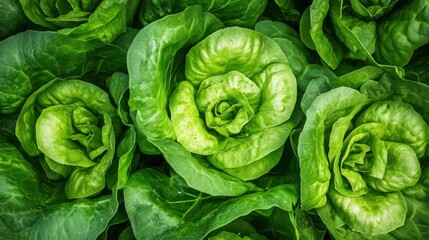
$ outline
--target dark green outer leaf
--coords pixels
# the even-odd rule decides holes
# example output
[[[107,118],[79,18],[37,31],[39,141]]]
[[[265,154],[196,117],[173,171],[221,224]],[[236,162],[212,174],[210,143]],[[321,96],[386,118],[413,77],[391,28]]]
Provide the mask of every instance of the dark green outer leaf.
[[[245,236],[249,236],[253,240],[281,240],[286,239],[291,240],[300,239],[295,220],[294,211],[287,211],[276,207],[268,209],[258,210],[248,215],[238,219],[224,227],[220,228],[233,233],[241,237],[240,239],[246,239]],[[249,229],[245,229],[246,225],[242,224],[241,229],[237,227],[241,227],[237,223],[241,223],[239,222],[247,223]],[[235,224],[235,226],[238,229],[233,229]],[[213,232],[220,232],[217,230]]]
[[[398,1],[399,0],[387,0],[383,1],[351,1],[351,6],[354,12],[359,15],[365,19],[377,19],[383,16],[384,15],[393,8]]]
[[[353,31],[346,23],[345,17],[342,16],[351,13],[343,12],[343,5],[345,5],[343,0],[334,0],[332,5],[330,9],[330,16],[334,25],[336,34],[339,38],[349,50],[354,54],[360,57],[367,62],[373,65],[399,75],[404,75],[404,70],[394,65],[385,65],[388,64],[392,64],[389,62],[382,62],[380,63],[376,62],[371,54],[373,53],[365,43],[365,38],[368,41],[373,40],[374,36],[365,36],[368,34],[359,34]],[[357,25],[361,24],[358,19],[354,22],[348,24],[350,25]],[[362,28],[370,28],[364,25]],[[367,24],[364,21],[362,24]],[[336,47],[341,47],[337,45]]]
[[[95,39],[110,43],[120,35],[126,31],[127,27],[132,21],[139,4],[140,0],[123,0],[119,1],[113,0],[99,0],[97,6],[93,9],[87,9],[83,12],[79,9],[74,9],[75,11],[83,13],[83,16],[77,18],[68,16],[67,14],[73,15],[71,4],[74,3],[81,5],[88,1],[60,1],[54,2],[53,6],[49,6],[49,1],[20,0],[23,10],[31,21],[39,25],[56,30],[62,34],[86,40]],[[63,21],[50,21],[58,17]],[[84,20],[80,22],[75,20]]]
[[[132,171],[131,166],[136,154],[135,152],[136,146],[136,141],[137,143],[136,137],[135,128],[131,126],[125,133],[118,146],[117,153],[117,157],[119,158],[118,169],[118,173],[117,188],[122,189],[126,184],[130,176]]]
[[[405,66],[405,74],[406,72],[405,78],[411,80],[427,84],[429,84],[429,72],[426,70],[429,69],[429,55],[425,55],[427,56],[422,56],[414,60]]]
[[[50,32],[42,32],[29,31],[18,34],[1,42],[0,43],[0,51],[2,54],[0,57],[0,113],[10,113],[14,112],[22,105],[26,98],[37,88],[58,76],[63,75],[76,74],[76,65],[80,66],[85,59],[85,53],[99,44],[95,42],[85,42],[78,40],[72,40],[67,37]]]
[[[0,20],[1,24],[0,29],[0,41],[14,34],[19,31],[24,29],[27,19],[24,13],[18,0],[2,0],[0,3]]]
[[[302,15],[300,19],[299,26],[299,31],[300,37],[302,41],[308,48],[312,50],[316,50],[316,46],[310,34],[311,26],[310,11],[310,7],[306,8]]]
[[[306,91],[307,88],[309,84],[313,79],[324,78],[328,79],[337,77],[336,76],[336,74],[327,67],[317,64],[309,64],[311,65],[307,65],[302,74],[298,80],[298,89],[302,92]]]
[[[117,112],[122,121],[123,124],[131,127],[132,123],[130,117],[128,113],[128,103],[129,97],[128,99],[129,89],[128,90],[129,83],[129,79],[127,74],[120,72],[115,72],[112,76],[107,79],[106,82],[110,95],[113,99],[117,107]]]
[[[0,42],[0,90],[0,113],[6,114],[10,113],[17,112],[29,95],[41,86],[56,78],[80,77],[93,82],[107,74],[120,70],[125,71],[125,58],[127,47],[126,42],[132,41],[133,35],[129,37],[127,32],[127,38],[118,43],[118,46],[113,44],[108,45],[96,40],[90,40],[86,41],[73,38],[53,32],[26,31],[13,36]]]
[[[326,225],[321,222],[320,218],[317,217],[311,214],[305,212],[299,209],[295,211],[295,215],[296,227],[298,230],[299,235],[300,239],[316,240],[320,240],[325,239],[324,237],[326,233]]]
[[[66,28],[59,31],[64,34],[83,39],[99,39],[105,42],[111,42],[127,30],[127,26],[131,24],[138,7],[140,0],[124,0],[120,1],[114,0],[103,0],[89,17],[88,22],[73,28],[68,29]]]
[[[0,136],[5,138],[8,142],[13,143],[19,143],[19,142],[15,134],[15,129],[16,123],[18,116],[18,114],[6,115],[1,115],[0,113]]]
[[[132,164],[134,160],[139,157],[138,153],[135,151],[137,146],[137,140],[135,128],[132,124],[128,112],[128,83],[129,83],[127,74],[120,72],[116,72],[106,81],[112,98],[117,106],[117,112],[122,121],[128,128],[122,135],[116,150],[116,155],[119,160],[113,162],[110,171],[107,175],[108,178],[112,180],[111,185],[116,184],[118,190],[122,189],[128,181],[132,171]]]
[[[261,16],[267,4],[267,0],[252,0],[244,2],[240,0],[213,0],[209,1],[197,0],[149,0],[142,3],[138,17],[140,22],[144,26],[156,20],[171,14],[180,12],[192,5],[198,5],[202,7],[203,11],[211,13],[221,20],[226,26],[238,26],[252,28]]]
[[[110,219],[115,213],[118,206],[115,192],[111,195],[107,195],[91,199],[83,199],[72,201],[67,201],[63,192],[64,184],[55,184],[44,182],[32,165],[24,159],[20,152],[12,145],[0,139],[0,239],[95,239],[98,235],[104,231]]]
[[[215,198],[207,196],[190,189],[182,182],[183,180],[175,178],[169,178],[161,173],[151,169],[144,169],[135,173],[125,187],[124,191],[126,208],[132,225],[134,226],[134,233],[137,239],[201,239],[212,231],[231,222],[239,217],[247,215],[256,210],[270,209],[274,207],[278,207],[286,211],[292,211],[293,206],[297,200],[297,190],[296,185],[280,185],[264,192],[256,192],[233,198]]]
[[[134,235],[133,230],[131,226],[127,227],[125,230],[124,229],[121,233],[118,239],[119,240],[134,240],[136,239]]]
[[[244,220],[245,217],[239,218],[226,225],[211,232],[207,237],[208,240],[214,240],[235,239],[240,240],[246,237],[250,237],[250,239],[255,240],[268,240],[265,236],[259,234],[257,230],[251,224],[248,219]]]
[[[385,18],[378,24],[377,31],[377,44],[375,54],[374,52],[375,57],[379,62],[402,67],[408,63],[414,51],[425,44],[429,43],[429,2],[425,0],[414,0],[408,2],[400,7],[397,11]]]
[[[344,9],[346,5],[343,0],[333,0],[329,13],[334,26],[336,35],[338,36],[348,49],[353,57],[356,58],[365,60],[369,58],[372,58],[371,55],[373,53],[375,44],[375,29],[376,27],[375,22],[366,22],[354,16],[351,12]]]
[[[103,233],[98,236],[97,236],[96,240],[103,240],[118,239],[117,237],[121,234],[123,234],[119,232],[124,229],[123,225],[127,224],[128,218],[125,207],[123,203],[123,199],[117,201],[120,203],[115,215],[111,218],[107,227],[106,228],[103,232]],[[123,198],[120,194],[118,198]],[[136,238],[128,238],[133,240]],[[132,230],[131,233],[132,235]]]
[[[301,102],[301,109],[305,112],[306,112],[313,102],[316,97],[325,92],[329,91],[332,87],[327,76],[321,75],[320,76],[314,77],[309,83],[303,95]]]
[[[296,6],[301,4],[299,2],[297,5],[296,1],[292,0],[270,0],[268,2],[264,12],[264,16],[274,20],[295,24],[299,22],[301,15],[301,13]]]
[[[425,84],[408,80],[405,80],[396,76],[392,74],[386,74],[380,81],[380,85],[386,88],[389,92],[393,93],[395,98],[399,98],[399,99],[412,105],[415,110],[423,117],[428,124],[429,122],[429,86]]]
[[[109,90],[109,92],[114,101],[116,105],[118,105],[126,91],[127,91],[129,83],[127,74],[120,72],[115,72],[113,75],[106,80],[106,84]]]
[[[302,45],[304,44],[300,42],[300,38],[298,33],[295,29],[288,25],[282,22],[277,21],[265,20],[261,20],[255,25],[254,29],[259,32],[263,33],[269,37],[272,38],[285,38],[295,42],[298,45]]]
[[[172,13],[174,10],[174,3],[177,1],[167,0],[150,0],[146,1],[141,1],[137,17],[141,25],[145,26]]]
[[[213,0],[209,1],[195,0],[180,0],[182,1],[177,1],[176,6],[177,10],[181,11],[187,7],[194,5],[201,5],[204,11],[210,12],[218,18],[227,26],[237,26],[250,28],[254,26],[259,19],[263,12],[267,4],[267,0],[252,0],[248,1],[234,0]]]
[[[175,71],[177,67],[181,64],[180,56],[182,56],[183,52],[209,34],[223,27],[223,25],[219,20],[209,13],[203,13],[201,7],[193,6],[180,13],[168,16],[145,27],[138,34],[130,47],[128,54],[128,68],[130,80],[130,100],[129,104],[132,117],[136,126],[140,149],[144,149],[142,142],[147,137],[155,139],[175,139],[175,134],[167,112],[167,103],[176,80],[183,80]]]

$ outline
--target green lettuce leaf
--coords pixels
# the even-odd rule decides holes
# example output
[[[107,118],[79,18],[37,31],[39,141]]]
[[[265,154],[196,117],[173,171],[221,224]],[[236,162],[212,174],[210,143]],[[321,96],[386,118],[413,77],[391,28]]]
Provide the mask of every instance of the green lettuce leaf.
[[[0,189],[0,238],[27,239],[36,236],[44,239],[48,238],[77,239],[95,238],[104,231],[109,221],[115,213],[118,206],[116,193],[109,194],[93,198],[82,199],[70,201],[66,197],[64,191],[64,184],[61,182],[55,183],[47,180],[41,175],[39,169],[26,160],[16,147],[0,139],[0,182],[2,187]]]
[[[126,54],[129,44],[135,35],[135,33],[131,28],[130,31],[120,37],[113,43],[108,45],[97,40],[80,40],[50,31],[30,31],[22,32],[0,42],[0,64],[0,113],[4,114],[8,114],[16,112],[21,108],[25,101],[34,91],[53,79],[60,78],[79,78],[93,82],[99,82],[103,81],[115,71],[126,71]]]
[[[138,16],[140,23],[144,26],[165,16],[183,11],[189,6],[198,5],[202,7],[203,11],[211,13],[221,20],[226,26],[238,26],[252,28],[261,16],[267,4],[267,0],[257,0],[245,1],[245,2],[237,0],[206,1],[196,0],[151,0],[149,1],[143,1],[140,7]]]
[[[86,40],[93,39],[98,39],[104,42],[111,42],[127,30],[127,26],[131,24],[135,13],[139,4],[139,0],[126,0],[122,1],[106,0],[93,0],[63,1],[59,1],[55,3],[47,1],[19,0],[25,13],[32,22],[49,29],[56,30],[62,34]]]
[[[375,54],[375,58],[380,62],[402,67],[408,64],[409,61],[415,50],[429,42],[428,38],[429,34],[429,26],[428,22],[429,10],[428,8],[429,4],[427,1],[418,0],[416,1],[410,1],[406,3],[393,13],[381,21],[381,22],[377,27],[377,45]],[[410,29],[415,29],[411,31]]]
[[[271,209],[275,207],[279,208],[285,211],[292,211],[293,207],[297,201],[296,195],[297,191],[296,185],[286,184],[277,186],[262,192],[250,193],[239,197],[231,198],[218,198],[201,193],[188,187],[181,177],[174,173],[169,177],[153,169],[147,168],[138,171],[131,177],[130,181],[125,187],[124,191],[126,207],[136,238],[141,239],[150,239],[154,238],[167,239],[177,238],[202,239],[211,232],[231,222],[240,217],[245,216],[254,211]]]
[[[0,21],[2,24],[0,27],[0,40],[2,40],[17,33],[26,29],[28,22],[28,20],[22,9],[21,4],[20,6],[19,0],[6,0],[1,2],[0,3]]]

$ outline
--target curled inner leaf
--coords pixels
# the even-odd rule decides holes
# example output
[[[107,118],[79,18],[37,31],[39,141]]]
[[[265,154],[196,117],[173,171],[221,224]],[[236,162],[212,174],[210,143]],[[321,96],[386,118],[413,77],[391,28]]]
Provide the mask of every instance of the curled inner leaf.
[[[391,134],[391,135],[387,140],[406,144],[413,148],[418,158],[420,158],[425,154],[429,136],[429,126],[421,116],[421,115],[416,112],[411,105],[400,101],[380,101],[373,104],[365,111],[361,114],[357,120],[358,125],[371,122],[380,123],[384,124]]]
[[[184,146],[190,152],[202,155],[207,155],[210,163],[226,172],[243,180],[249,180],[257,178],[266,173],[278,163],[282,154],[282,146],[296,122],[288,121],[295,106],[297,91],[296,80],[289,65],[286,57],[274,40],[258,32],[248,29],[232,27],[217,31],[195,45],[186,55],[185,74],[186,80],[179,82],[170,99],[170,110],[171,120],[178,142]]]
[[[59,106],[54,106],[43,110],[38,119],[36,125],[36,139],[40,150],[51,159],[65,165],[88,167],[95,165],[96,163],[91,160],[87,153],[85,148],[76,141],[69,137],[77,134],[72,122],[72,118],[74,106],[61,105]]]
[[[261,96],[261,91],[257,85],[251,80],[241,73],[236,71],[231,71],[224,75],[213,76],[203,81],[199,88],[196,99],[197,106],[200,112],[205,112],[205,119],[207,127],[214,129],[220,134],[226,137],[230,135],[238,134],[242,129],[252,118],[259,105]]]

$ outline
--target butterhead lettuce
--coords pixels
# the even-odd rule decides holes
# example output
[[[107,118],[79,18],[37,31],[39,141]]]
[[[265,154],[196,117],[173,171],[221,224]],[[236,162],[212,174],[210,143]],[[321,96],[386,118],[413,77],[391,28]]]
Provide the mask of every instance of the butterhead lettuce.
[[[109,95],[98,87],[90,83],[79,80],[59,80],[50,82],[40,88],[29,97],[23,107],[17,120],[16,129],[16,134],[26,153],[31,156],[40,156],[40,160],[48,178],[52,180],[66,179],[65,191],[67,198],[83,198],[98,194],[106,187],[105,176],[113,160],[115,151],[115,135],[120,134],[120,120],[116,110],[110,102]]]
[[[182,151],[190,152],[187,158],[198,158],[192,162],[202,162],[220,170],[222,178],[242,184],[240,180],[252,180],[264,175],[278,163],[282,154],[283,146],[292,128],[296,125],[296,121],[290,120],[297,97],[297,88],[296,79],[282,50],[275,41],[261,33],[251,29],[236,27],[225,27],[215,16],[202,11],[200,7],[193,6],[178,14],[168,16],[149,25],[141,30],[132,43],[128,57],[130,78],[130,111],[140,135],[139,146],[145,153],[155,153],[164,147],[155,146],[162,140],[177,141]],[[179,161],[186,166],[185,158],[179,159],[171,155],[166,161]],[[181,173],[194,177],[194,170],[185,168]],[[223,173],[233,176],[234,181]],[[203,179],[209,174],[202,174]]]
[[[338,86],[319,94],[306,111],[306,121],[299,137],[298,149],[301,171],[301,205],[303,210],[316,209],[322,219],[336,238],[355,237],[365,238],[391,236],[397,234],[405,234],[409,224],[414,224],[410,217],[410,199],[405,193],[422,182],[423,170],[427,163],[427,148],[429,141],[429,130],[427,112],[423,107],[427,102],[427,86],[384,73],[378,81],[367,79],[356,85],[356,89],[349,86]],[[341,82],[341,76],[327,84],[331,87]],[[358,77],[360,73],[358,69],[353,76]],[[416,236],[422,233],[415,232]]]

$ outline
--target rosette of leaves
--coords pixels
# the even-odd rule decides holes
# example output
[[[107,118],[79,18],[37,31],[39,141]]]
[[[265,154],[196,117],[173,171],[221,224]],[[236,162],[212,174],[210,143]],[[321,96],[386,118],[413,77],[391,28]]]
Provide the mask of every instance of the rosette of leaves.
[[[16,135],[21,143],[24,150],[30,156],[38,156],[48,178],[52,180],[66,180],[65,193],[68,198],[82,198],[96,195],[102,191],[106,185],[105,176],[114,158],[115,148],[115,136],[120,133],[121,123],[115,108],[110,102],[109,96],[105,91],[90,83],[79,80],[54,80],[43,86],[33,93],[26,101],[17,120],[16,127]]]
[[[127,26],[131,24],[134,18],[134,15],[139,5],[140,0],[125,0],[121,1],[111,0],[101,0],[53,1],[27,0],[20,0],[23,10],[29,19],[36,24],[52,30],[58,30],[64,34],[83,39],[99,39],[105,42],[110,42],[122,33],[126,31]]]
[[[423,186],[427,186],[427,162],[429,137],[428,114],[427,110],[429,87],[423,84],[403,79],[391,74],[386,74],[376,68],[366,67],[327,81],[310,82],[302,104],[307,118],[299,137],[298,149],[301,171],[301,205],[303,210],[315,209],[334,237],[340,239],[352,238],[357,239],[396,239],[405,236],[409,239],[427,237],[427,214],[428,202],[421,196],[427,196],[427,192]],[[416,188],[421,190],[417,195]]]
[[[248,189],[249,185],[243,185],[242,181],[255,179],[269,172],[281,158],[283,146],[296,121],[291,119],[297,96],[296,80],[285,55],[275,41],[261,33],[250,29],[237,27],[225,27],[214,15],[202,11],[200,6],[192,6],[180,13],[168,16],[143,28],[133,41],[128,55],[130,83],[130,111],[138,133],[140,149],[146,153],[154,153],[163,152],[172,167],[192,185],[198,189],[214,194],[239,195]],[[242,190],[236,191],[234,187],[208,186],[214,178],[236,185]]]
[[[367,64],[375,65],[390,71],[403,74],[403,70],[399,68],[405,66],[410,60],[415,50],[428,43],[428,2],[424,0],[408,1],[389,0],[385,1],[369,1],[363,0],[355,1],[333,0],[319,0],[313,2],[304,13],[300,25],[301,37],[308,47],[316,51],[324,63],[333,69],[337,68],[343,60],[348,59],[362,61]],[[407,29],[415,29],[410,31]]]

